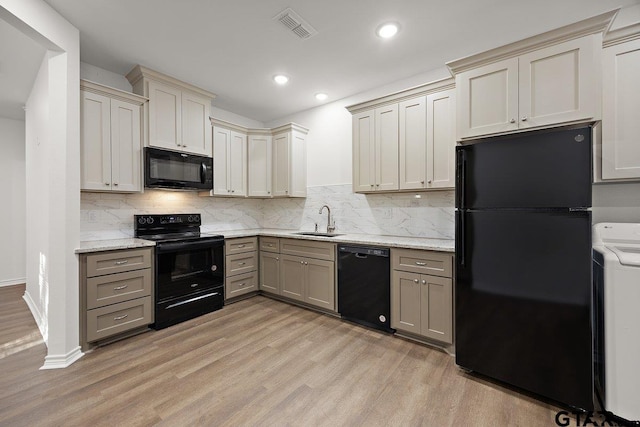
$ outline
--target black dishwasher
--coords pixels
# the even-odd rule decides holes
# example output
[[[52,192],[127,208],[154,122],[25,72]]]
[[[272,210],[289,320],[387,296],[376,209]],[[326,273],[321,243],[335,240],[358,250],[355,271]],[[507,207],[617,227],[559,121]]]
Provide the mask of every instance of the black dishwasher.
[[[369,327],[388,332],[395,332],[390,326],[390,262],[389,249],[383,248],[355,246],[342,246],[338,247],[338,310],[342,318]]]

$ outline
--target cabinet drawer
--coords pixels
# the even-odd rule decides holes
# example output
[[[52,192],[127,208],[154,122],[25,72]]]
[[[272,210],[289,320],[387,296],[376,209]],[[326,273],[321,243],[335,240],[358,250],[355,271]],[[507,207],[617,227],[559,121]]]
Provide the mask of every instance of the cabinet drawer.
[[[225,254],[229,255],[257,250],[257,237],[249,237],[247,238],[238,238],[225,240]]]
[[[331,261],[335,261],[335,244],[322,242],[293,239],[281,239],[280,244],[280,253],[287,254]]]
[[[258,275],[256,271],[248,273],[234,276],[231,278],[227,279],[225,286],[225,299],[233,298],[234,297],[258,290]]]
[[[234,255],[226,256],[225,269],[226,276],[236,275],[238,274],[245,273],[257,270],[258,260],[257,253],[255,250],[254,252],[244,253]]]
[[[100,276],[87,279],[87,287],[86,291],[87,299],[87,309],[91,309],[151,295],[151,269],[144,269],[129,272],[112,274],[113,275]]]
[[[135,270],[147,268],[151,268],[151,249],[140,249],[136,250],[131,250],[112,252],[93,254],[87,256],[87,277],[93,277],[103,275]]]
[[[144,297],[133,300],[107,306],[87,311],[87,341],[90,342],[98,340],[152,323],[151,297]]]
[[[261,251],[274,252],[278,253],[280,250],[280,239],[273,237],[260,237],[259,241],[260,249]]]
[[[419,273],[445,277],[452,277],[452,255],[445,253],[429,251],[402,249],[392,249],[392,269]]]

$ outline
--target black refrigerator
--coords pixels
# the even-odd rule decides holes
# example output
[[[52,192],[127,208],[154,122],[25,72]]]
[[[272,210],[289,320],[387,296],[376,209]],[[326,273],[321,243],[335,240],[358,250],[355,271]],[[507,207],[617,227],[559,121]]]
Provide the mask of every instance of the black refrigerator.
[[[547,131],[537,131],[479,141],[473,144],[457,147],[456,194],[456,270],[455,303],[456,363],[460,366],[575,408],[593,410],[593,383],[591,207],[591,143],[592,127],[582,127]]]

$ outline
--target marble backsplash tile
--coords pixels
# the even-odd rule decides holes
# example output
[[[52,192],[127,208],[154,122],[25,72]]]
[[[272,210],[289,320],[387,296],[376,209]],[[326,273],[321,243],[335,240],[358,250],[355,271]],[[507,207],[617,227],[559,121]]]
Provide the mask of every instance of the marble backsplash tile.
[[[263,228],[313,230],[316,222],[321,230],[326,229],[327,213],[319,214],[319,209],[325,204],[329,205],[337,227],[336,231],[344,233],[365,233],[404,236],[453,239],[454,235],[454,192],[450,190],[424,193],[379,194],[365,195],[352,193],[351,184],[314,187],[309,187],[307,199],[248,199],[200,197],[196,193],[148,190],[141,194],[81,193],[81,240],[94,240],[129,237],[133,237],[133,214],[202,213],[203,231],[213,232],[220,230]]]

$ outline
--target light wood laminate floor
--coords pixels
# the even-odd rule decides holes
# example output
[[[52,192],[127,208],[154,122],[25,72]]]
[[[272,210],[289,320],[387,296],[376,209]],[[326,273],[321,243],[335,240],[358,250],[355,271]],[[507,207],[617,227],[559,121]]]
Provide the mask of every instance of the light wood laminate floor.
[[[256,297],[227,306],[221,310],[164,330],[147,333],[97,349],[67,368],[59,370],[40,370],[47,351],[22,296],[25,286],[0,287],[0,426],[127,426],[131,425],[206,426],[487,426],[554,426],[558,408],[463,372],[455,366],[454,358],[440,351],[399,338],[369,330],[332,317],[262,297]]]

